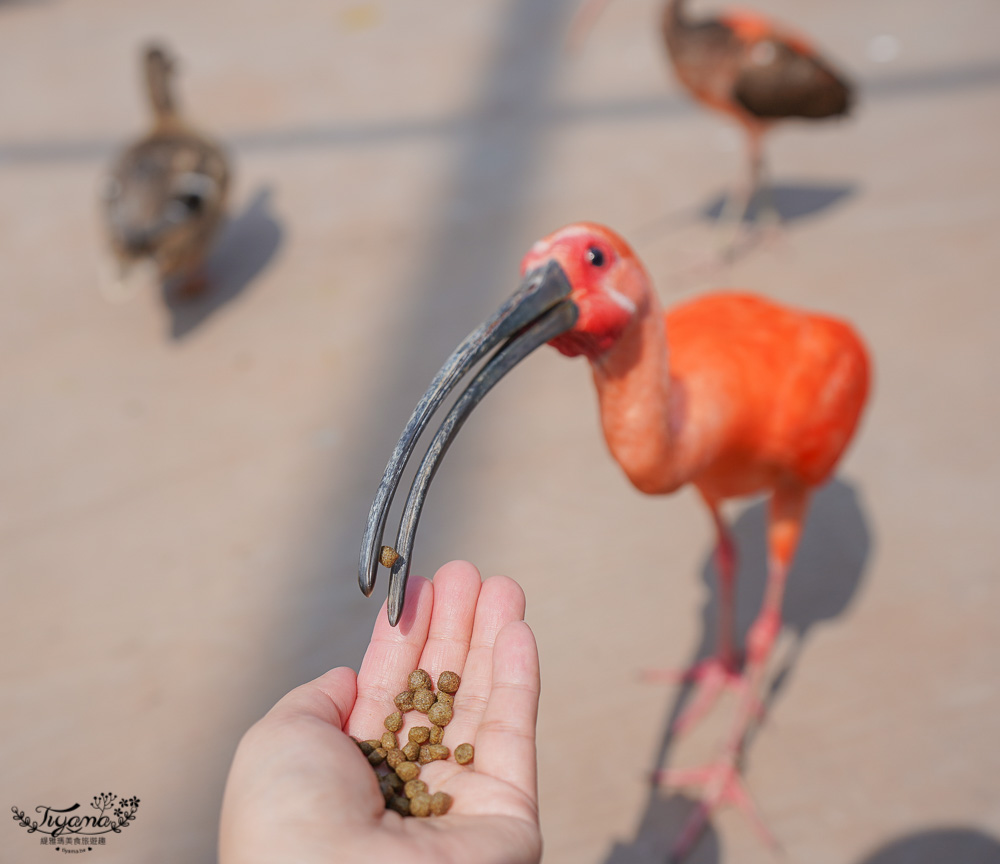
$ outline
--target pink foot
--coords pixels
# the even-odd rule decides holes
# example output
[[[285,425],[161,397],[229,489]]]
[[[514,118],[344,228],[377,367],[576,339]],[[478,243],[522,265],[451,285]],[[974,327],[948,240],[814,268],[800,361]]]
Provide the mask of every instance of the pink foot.
[[[642,679],[647,682],[692,683],[696,684],[696,692],[689,704],[674,723],[672,731],[675,735],[681,735],[690,729],[707,714],[722,693],[727,690],[735,690],[743,698],[749,698],[748,683],[742,672],[742,663],[736,660],[724,660],[718,657],[706,658],[685,671],[667,670],[642,670]],[[758,717],[763,713],[759,700],[754,699],[753,711]]]
[[[656,772],[654,781],[673,787],[697,786],[704,790],[701,799],[685,825],[671,852],[671,860],[678,863],[693,849],[714,811],[721,806],[734,805],[746,815],[763,843],[774,851],[778,848],[778,844],[761,817],[747,791],[736,766],[734,757],[724,757],[714,764],[700,768],[668,770]]]

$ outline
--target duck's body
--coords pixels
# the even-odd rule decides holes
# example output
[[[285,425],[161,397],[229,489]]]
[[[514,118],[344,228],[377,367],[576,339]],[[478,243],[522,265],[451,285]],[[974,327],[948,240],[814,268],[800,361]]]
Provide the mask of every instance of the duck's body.
[[[107,181],[105,210],[111,245],[123,275],[139,260],[153,261],[162,280],[177,280],[182,291],[196,291],[203,285],[202,265],[224,216],[230,174],[227,157],[217,144],[185,123],[177,110],[170,84],[172,63],[163,48],[153,46],[146,51],[144,61],[147,89],[154,120],[148,133],[118,156]]]

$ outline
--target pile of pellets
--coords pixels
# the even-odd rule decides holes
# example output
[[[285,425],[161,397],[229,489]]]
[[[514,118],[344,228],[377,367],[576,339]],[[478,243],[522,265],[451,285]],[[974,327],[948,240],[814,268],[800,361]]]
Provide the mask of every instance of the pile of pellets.
[[[443,744],[444,728],[452,720],[454,696],[460,686],[460,675],[445,670],[438,678],[438,693],[434,692],[431,677],[423,670],[417,669],[408,676],[408,689],[397,695],[394,700],[397,711],[384,718],[385,731],[380,738],[356,742],[375,770],[387,807],[405,816],[422,817],[444,815],[451,806],[453,797],[442,791],[431,794],[425,782],[419,779],[421,766],[433,761],[446,760],[452,755],[448,747]],[[431,726],[415,726],[409,730],[407,743],[400,747],[398,733],[404,724],[403,715],[413,709],[425,714]],[[469,764],[475,758],[472,744],[465,743],[455,747],[454,760],[461,765]]]

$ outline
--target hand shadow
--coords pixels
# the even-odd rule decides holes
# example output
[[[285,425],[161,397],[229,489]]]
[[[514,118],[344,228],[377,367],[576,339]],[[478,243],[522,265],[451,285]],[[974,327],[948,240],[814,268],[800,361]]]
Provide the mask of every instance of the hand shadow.
[[[265,186],[258,189],[242,212],[226,221],[206,263],[206,286],[202,293],[194,297],[179,296],[172,285],[163,285],[161,294],[171,317],[171,337],[176,340],[183,339],[223,307],[241,295],[272,260],[282,242],[284,230],[281,223],[272,213],[272,189]]]
[[[765,719],[777,695],[788,684],[801,656],[806,637],[815,625],[845,613],[860,587],[871,545],[868,523],[853,486],[837,478],[814,494],[788,582],[783,607],[783,625],[794,637],[790,648],[780,657],[772,658],[770,683],[762,697]],[[736,627],[739,646],[744,644],[747,633],[761,608],[766,580],[766,501],[758,501],[745,509],[731,528],[737,551],[736,604]],[[650,852],[671,847],[693,807],[691,800],[652,786],[635,838],[629,845],[617,844],[604,864],[651,864],[664,861],[664,855]],[[712,654],[716,646],[718,598],[713,546],[708,552],[701,573],[708,589],[708,599],[702,610],[702,636],[687,667]],[[693,683],[680,684],[665,722],[653,769],[666,768],[674,740],[673,727],[693,692]],[[687,859],[692,862],[717,861],[719,844],[710,823]]]

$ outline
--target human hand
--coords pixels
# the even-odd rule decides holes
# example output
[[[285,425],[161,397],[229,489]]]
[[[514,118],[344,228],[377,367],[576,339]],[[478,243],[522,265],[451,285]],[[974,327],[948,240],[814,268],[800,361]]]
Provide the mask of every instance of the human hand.
[[[540,686],[537,649],[531,631],[523,621],[525,597],[516,582],[500,575],[483,581],[472,564],[454,561],[439,570],[433,581],[410,577],[404,614],[397,629],[389,626],[383,604],[359,673],[342,666],[290,692],[246,733],[236,752],[224,795],[220,826],[219,859],[222,864],[286,861],[307,862],[406,861],[415,864],[536,864],[542,855],[538,816],[535,729]],[[453,719],[445,730],[445,743],[452,748],[465,741],[475,745],[475,762],[463,768],[450,759],[424,765],[421,774],[431,791],[447,791],[455,801],[445,817],[405,818],[386,808],[373,770],[353,739],[380,738],[385,717],[394,711],[393,697],[406,688],[407,674],[418,667],[427,670],[434,681],[446,669],[462,675]],[[399,734],[402,741],[412,725],[428,725],[424,715],[409,713]]]

